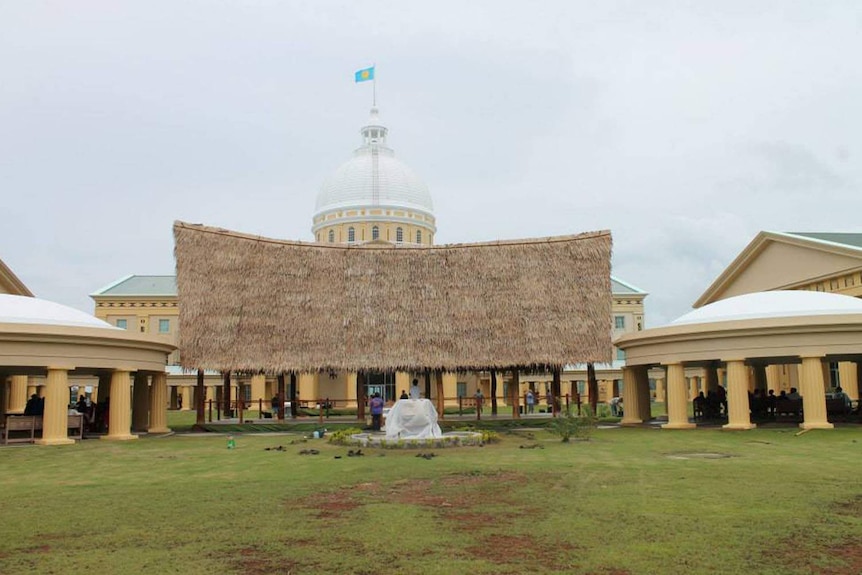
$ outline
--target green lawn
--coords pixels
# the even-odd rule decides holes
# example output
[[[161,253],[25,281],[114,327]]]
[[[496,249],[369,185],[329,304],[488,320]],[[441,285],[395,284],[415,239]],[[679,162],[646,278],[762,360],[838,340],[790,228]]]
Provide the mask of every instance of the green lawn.
[[[363,457],[347,457],[348,448],[294,435],[240,435],[231,451],[224,436],[176,436],[117,443],[93,440],[62,447],[23,446],[0,449],[0,573],[287,573],[422,574],[579,573],[603,575],[642,574],[841,574],[862,572],[862,427],[854,426],[802,434],[789,427],[733,433],[707,429],[677,432],[652,429],[596,430],[591,440],[564,444],[544,431],[503,433],[499,444],[437,450],[434,459],[417,458],[414,450],[367,450]],[[300,455],[301,449],[319,449],[318,455]]]

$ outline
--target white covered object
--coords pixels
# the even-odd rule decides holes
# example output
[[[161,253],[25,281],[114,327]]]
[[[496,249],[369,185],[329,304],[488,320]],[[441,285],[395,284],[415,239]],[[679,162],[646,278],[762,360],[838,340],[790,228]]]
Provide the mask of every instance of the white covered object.
[[[421,439],[442,438],[442,433],[437,421],[437,412],[432,402],[427,399],[403,399],[397,401],[387,414],[385,427],[387,439]]]

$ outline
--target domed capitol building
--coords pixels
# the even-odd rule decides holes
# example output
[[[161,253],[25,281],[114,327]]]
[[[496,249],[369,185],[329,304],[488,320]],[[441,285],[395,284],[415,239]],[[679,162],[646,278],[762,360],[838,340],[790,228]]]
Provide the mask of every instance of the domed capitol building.
[[[358,245],[376,242],[406,246],[433,246],[437,225],[431,193],[424,181],[406,164],[398,158],[388,142],[389,131],[382,121],[377,107],[372,107],[368,121],[360,130],[361,144],[348,159],[324,179],[317,196],[311,229],[316,243]],[[179,309],[175,276],[152,276],[130,275],[92,293],[96,305],[95,315],[113,325],[164,335],[172,342],[177,343]],[[315,405],[319,399],[327,399],[338,407],[356,406],[356,373],[328,372],[300,374],[297,392],[301,405]],[[613,308],[608,324],[614,336],[645,327],[643,303],[646,293],[616,278],[612,278]],[[491,373],[444,373],[443,387],[447,405],[457,405],[459,398],[472,398],[479,388],[487,399],[491,393]],[[230,376],[232,398],[242,397],[247,403],[255,405],[261,400],[266,404],[277,391],[276,378],[260,375],[234,375]],[[195,374],[180,370],[179,351],[171,356],[168,379],[172,409],[194,409]],[[395,399],[416,378],[423,382],[425,373],[395,372],[366,374],[367,394],[378,392],[387,400]],[[622,378],[622,355],[613,349],[614,364],[597,365],[601,402],[617,395]],[[572,395],[579,392],[586,401],[586,366],[571,366],[562,373],[562,393]],[[530,389],[543,399],[551,388],[552,373],[529,373],[521,376],[518,386],[521,394]],[[224,385],[221,374],[208,372],[206,376],[207,399],[222,401]],[[508,375],[499,373],[497,397],[507,398]]]

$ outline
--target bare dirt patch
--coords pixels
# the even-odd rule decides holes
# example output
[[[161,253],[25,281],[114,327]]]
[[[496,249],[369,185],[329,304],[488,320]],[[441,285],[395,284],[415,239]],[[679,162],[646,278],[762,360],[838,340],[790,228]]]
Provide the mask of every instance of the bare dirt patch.
[[[818,573],[818,575],[844,575],[852,573],[862,573],[862,542],[854,540],[835,545],[818,548],[802,547],[790,540],[783,549],[770,551],[769,556],[784,557],[783,563],[798,568],[806,568],[812,573]]]
[[[666,454],[666,457],[670,459],[680,459],[684,460],[693,459],[706,459],[710,460],[731,458],[735,456],[730,454],[710,452],[691,452],[687,453],[678,453]]]

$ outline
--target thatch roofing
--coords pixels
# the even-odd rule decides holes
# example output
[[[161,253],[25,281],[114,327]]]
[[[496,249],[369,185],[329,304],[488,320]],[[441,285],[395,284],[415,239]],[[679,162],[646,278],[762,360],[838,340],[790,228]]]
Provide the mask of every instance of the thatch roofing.
[[[611,361],[610,325],[611,303],[610,269],[611,237],[608,231],[539,239],[425,247],[384,244],[344,245],[274,240],[215,228],[176,222],[174,228],[180,319],[179,340],[183,367],[267,373],[338,370],[365,371],[439,369],[447,371],[521,367],[559,367],[574,363]]]

